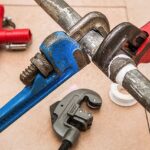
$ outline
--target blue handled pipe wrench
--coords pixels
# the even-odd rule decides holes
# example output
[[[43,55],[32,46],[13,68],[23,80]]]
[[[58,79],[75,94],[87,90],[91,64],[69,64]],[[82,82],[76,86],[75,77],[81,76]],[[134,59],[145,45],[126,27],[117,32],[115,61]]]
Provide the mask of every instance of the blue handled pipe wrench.
[[[79,71],[84,67],[90,63],[89,57],[88,57],[87,53],[83,50],[83,46],[78,42],[81,38],[95,26],[97,26],[96,29],[101,33],[106,35],[109,31],[109,24],[107,18],[102,14],[98,12],[92,12],[85,16],[81,21],[78,28],[72,28],[72,30],[68,31],[68,35],[64,32],[56,32],[47,37],[41,45],[40,48],[40,53],[37,53],[31,60],[31,65],[21,73],[20,77],[21,81],[27,86],[6,104],[0,110],[0,133],[20,117],[26,112],[34,106],[49,94],[64,82]],[[101,27],[106,28],[107,33]],[[91,24],[94,20],[96,24]],[[83,28],[81,31],[81,27]]]
[[[41,54],[39,52],[32,60],[31,58],[32,65],[22,73],[21,78],[25,82],[24,78],[28,78],[26,80],[31,82],[29,83],[25,83],[28,84],[22,91],[13,98],[4,106],[0,109],[0,131],[2,131],[6,128],[22,115],[43,99],[45,97],[59,86],[65,81],[89,63],[89,60],[85,53],[82,52],[79,44],[74,40],[68,36],[63,32],[56,32],[51,35],[45,39],[45,41],[41,44],[40,48]],[[45,76],[46,74],[47,72],[47,76]],[[32,81],[31,79],[30,77],[32,77]],[[34,82],[33,80],[34,77]]]

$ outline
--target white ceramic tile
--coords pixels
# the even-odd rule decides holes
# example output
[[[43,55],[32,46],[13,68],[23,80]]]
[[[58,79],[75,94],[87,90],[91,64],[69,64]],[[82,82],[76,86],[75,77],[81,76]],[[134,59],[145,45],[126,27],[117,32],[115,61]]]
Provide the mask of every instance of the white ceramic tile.
[[[140,27],[144,25],[145,24],[150,21],[150,0],[126,0],[127,10],[130,23],[131,22]]]

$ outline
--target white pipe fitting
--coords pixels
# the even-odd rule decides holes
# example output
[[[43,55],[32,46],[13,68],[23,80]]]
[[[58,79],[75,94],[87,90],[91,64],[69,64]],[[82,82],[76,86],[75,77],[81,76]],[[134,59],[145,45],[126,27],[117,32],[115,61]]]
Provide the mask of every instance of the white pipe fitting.
[[[119,88],[119,84],[113,83],[112,83],[110,87],[109,96],[112,101],[116,104],[120,106],[125,106],[123,107],[132,106],[134,105],[138,102],[129,94],[123,93],[119,90],[118,86]]]

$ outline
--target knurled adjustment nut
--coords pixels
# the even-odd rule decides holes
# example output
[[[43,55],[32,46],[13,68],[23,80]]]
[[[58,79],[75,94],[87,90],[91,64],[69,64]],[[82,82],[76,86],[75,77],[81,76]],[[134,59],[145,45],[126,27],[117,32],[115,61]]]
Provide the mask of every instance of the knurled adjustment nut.
[[[38,53],[32,58],[30,59],[32,60],[30,60],[33,65],[35,65],[40,72],[44,77],[47,77],[53,69],[52,65],[48,62],[44,55],[43,55],[39,53]]]

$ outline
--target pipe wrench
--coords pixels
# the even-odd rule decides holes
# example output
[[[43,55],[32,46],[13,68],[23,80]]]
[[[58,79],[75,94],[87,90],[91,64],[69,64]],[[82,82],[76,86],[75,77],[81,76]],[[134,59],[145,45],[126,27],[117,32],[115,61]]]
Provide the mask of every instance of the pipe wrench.
[[[131,106],[136,104],[137,102],[134,97],[129,94],[125,94],[122,92],[120,91],[124,90],[120,87],[121,88],[119,91],[119,85],[115,83],[112,83],[110,87],[109,95],[111,100],[115,103],[121,106]],[[136,53],[133,57],[134,60],[137,66],[142,63],[149,63],[150,61],[150,42],[149,44],[150,40],[150,36],[148,36],[147,38],[136,52]],[[141,26],[141,31],[143,31],[149,34],[150,35],[150,22],[147,23],[147,24],[142,27]]]
[[[63,32],[55,32],[46,38],[42,44],[41,43],[40,49],[41,53],[37,53],[31,60],[31,66],[30,66],[21,74],[21,78],[27,85],[24,89],[13,98],[4,106],[0,109],[0,131],[2,131],[35,105],[64,82],[76,73],[90,62],[89,59],[86,54],[82,51],[81,50],[80,45],[74,40],[68,36]]]

